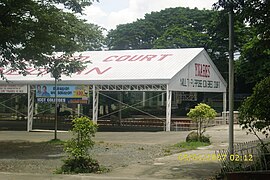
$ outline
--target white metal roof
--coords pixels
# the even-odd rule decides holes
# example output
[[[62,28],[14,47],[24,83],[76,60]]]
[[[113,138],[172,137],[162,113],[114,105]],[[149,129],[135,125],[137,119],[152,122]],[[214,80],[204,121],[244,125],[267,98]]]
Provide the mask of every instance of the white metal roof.
[[[226,86],[226,83],[219,73],[204,49],[202,48],[188,48],[184,49],[162,49],[140,50],[101,51],[89,51],[76,53],[75,56],[81,56],[81,61],[91,61],[85,70],[79,73],[75,73],[70,77],[62,76],[60,84],[99,84],[101,85],[112,84],[169,84],[179,73],[182,70],[191,62],[199,58],[206,62],[210,61],[210,63],[217,75],[220,81]],[[54,81],[50,74],[44,74],[37,77],[38,71],[37,69],[29,68],[29,75],[25,76],[19,74],[8,70],[3,71],[5,76],[12,84],[52,84]],[[6,84],[6,82],[1,79],[0,84]]]

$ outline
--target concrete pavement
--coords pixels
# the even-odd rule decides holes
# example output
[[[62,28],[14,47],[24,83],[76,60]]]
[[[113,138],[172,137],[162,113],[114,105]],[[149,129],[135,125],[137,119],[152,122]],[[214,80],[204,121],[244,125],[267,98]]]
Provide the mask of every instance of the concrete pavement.
[[[8,179],[12,180],[19,179],[25,180],[32,179],[54,179],[52,180],[67,179],[81,180],[90,179],[96,180],[103,179],[161,179],[207,179],[214,176],[215,174],[220,168],[219,161],[206,159],[187,161],[180,157],[179,159],[179,153],[168,156],[154,159],[156,160],[143,163],[138,163],[115,169],[111,172],[103,174],[64,175],[44,174],[7,173],[3,172],[0,173],[0,179]],[[98,132],[95,137],[95,141],[103,141],[113,143],[139,143],[154,144],[174,144],[181,141],[184,141],[188,132]],[[207,128],[206,133],[211,136],[212,145],[194,150],[181,153],[186,156],[196,155],[204,156],[213,155],[217,149],[223,149],[228,147],[228,125],[223,125]],[[37,142],[50,140],[53,136],[53,132],[33,132],[29,133],[21,131],[0,131],[0,140],[25,140]],[[240,129],[238,125],[235,125],[234,133],[235,137],[235,142],[244,142],[254,140],[256,140],[256,137],[252,135],[246,135],[246,132]],[[68,139],[71,135],[67,132],[60,132],[58,135],[60,139]]]

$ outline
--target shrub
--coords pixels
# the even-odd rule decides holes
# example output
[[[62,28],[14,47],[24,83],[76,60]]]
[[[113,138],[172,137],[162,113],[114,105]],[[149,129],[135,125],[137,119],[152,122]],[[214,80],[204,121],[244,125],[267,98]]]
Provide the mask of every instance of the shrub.
[[[89,157],[83,157],[85,158],[80,157],[82,158],[69,158],[65,160],[64,159],[64,164],[61,168],[62,172],[69,173],[85,173],[98,172],[100,169],[99,163],[95,160]]]
[[[261,141],[262,145],[263,143],[260,138],[257,134],[257,132],[262,132],[262,134],[264,134],[266,138],[269,136],[270,130],[270,110],[269,112],[270,106],[270,76],[260,82],[254,87],[252,95],[246,99],[245,100],[239,110],[239,122],[243,129],[247,129],[249,132],[254,134]]]
[[[67,154],[68,154],[68,159],[64,160],[64,164],[61,168],[60,172],[63,173],[87,173],[96,172],[100,170],[100,167],[97,161],[91,158],[90,154],[89,154],[88,150],[92,148],[94,144],[92,137],[94,137],[97,130],[97,124],[96,124],[88,118],[86,117],[78,117],[74,119],[73,120],[73,126],[71,130],[73,134],[74,137],[69,140],[65,143],[64,149]]]
[[[215,113],[217,112],[208,105],[203,103],[200,103],[192,109],[190,109],[189,113],[186,115],[189,117],[196,123],[197,131],[197,136],[199,141],[202,141],[203,135],[203,134],[205,131],[205,126],[202,125],[209,123],[209,121],[215,117],[217,113]]]
[[[200,142],[210,143],[210,137],[202,135],[200,141],[199,138],[199,137],[197,133],[193,131],[191,133],[190,132],[186,138],[186,142],[193,142],[202,141]]]

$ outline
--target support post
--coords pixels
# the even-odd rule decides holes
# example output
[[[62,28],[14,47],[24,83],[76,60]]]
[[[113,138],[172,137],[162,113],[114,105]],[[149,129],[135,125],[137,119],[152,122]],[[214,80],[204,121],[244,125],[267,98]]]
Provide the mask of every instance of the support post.
[[[165,96],[165,95],[166,94],[162,93],[161,105],[164,106]]]
[[[234,35],[234,31],[233,12],[233,7],[232,3],[230,6],[229,17],[229,151],[232,155],[234,151],[233,149],[234,139],[234,116],[233,112],[234,104],[234,47],[234,41],[233,43]]]
[[[28,110],[27,125],[27,129],[28,133],[30,131],[32,131],[33,119],[34,103],[34,93],[32,93],[31,89],[31,85],[29,85],[27,86],[28,100]]]
[[[142,106],[145,107],[146,94],[146,92],[143,92],[143,95]]]
[[[57,108],[58,110],[57,105],[58,105],[57,100],[57,80],[55,77],[55,87],[54,85],[55,91],[54,90],[55,96],[55,124],[54,135],[54,139],[57,140],[57,135],[58,123],[58,119]]]
[[[19,117],[18,116],[19,104],[18,106],[19,100],[18,94],[15,98],[15,119],[16,121]]]
[[[121,126],[122,116],[122,108],[123,96],[123,92],[121,91],[119,91],[119,99],[120,103],[119,104],[119,126]]]
[[[81,104],[77,104],[77,113],[78,117],[80,117],[81,111]]]
[[[167,94],[166,107],[166,131],[170,131],[171,121],[171,105],[172,95],[172,91],[169,90],[169,86],[167,84],[166,96]]]
[[[98,115],[98,105],[99,95],[98,90],[97,90],[95,85],[93,85],[93,113],[92,118],[93,122],[97,123]]]
[[[226,92],[223,92],[223,108],[222,117],[223,123],[221,124],[226,124],[226,118],[227,114],[226,116],[227,108],[227,99]]]

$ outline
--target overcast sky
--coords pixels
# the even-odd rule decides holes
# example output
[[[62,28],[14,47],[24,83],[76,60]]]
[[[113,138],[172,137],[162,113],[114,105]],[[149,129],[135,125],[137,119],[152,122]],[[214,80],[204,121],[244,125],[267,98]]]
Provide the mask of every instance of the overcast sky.
[[[92,6],[86,7],[84,13],[86,14],[84,18],[88,20],[88,22],[96,24],[105,28],[108,30],[115,29],[118,24],[122,24],[129,23],[135,21],[140,18],[143,18],[146,13],[150,13],[153,11],[159,11],[166,8],[175,7],[187,7],[192,8],[196,7],[199,9],[211,9],[213,4],[219,0],[98,0],[101,2],[94,2]]]

